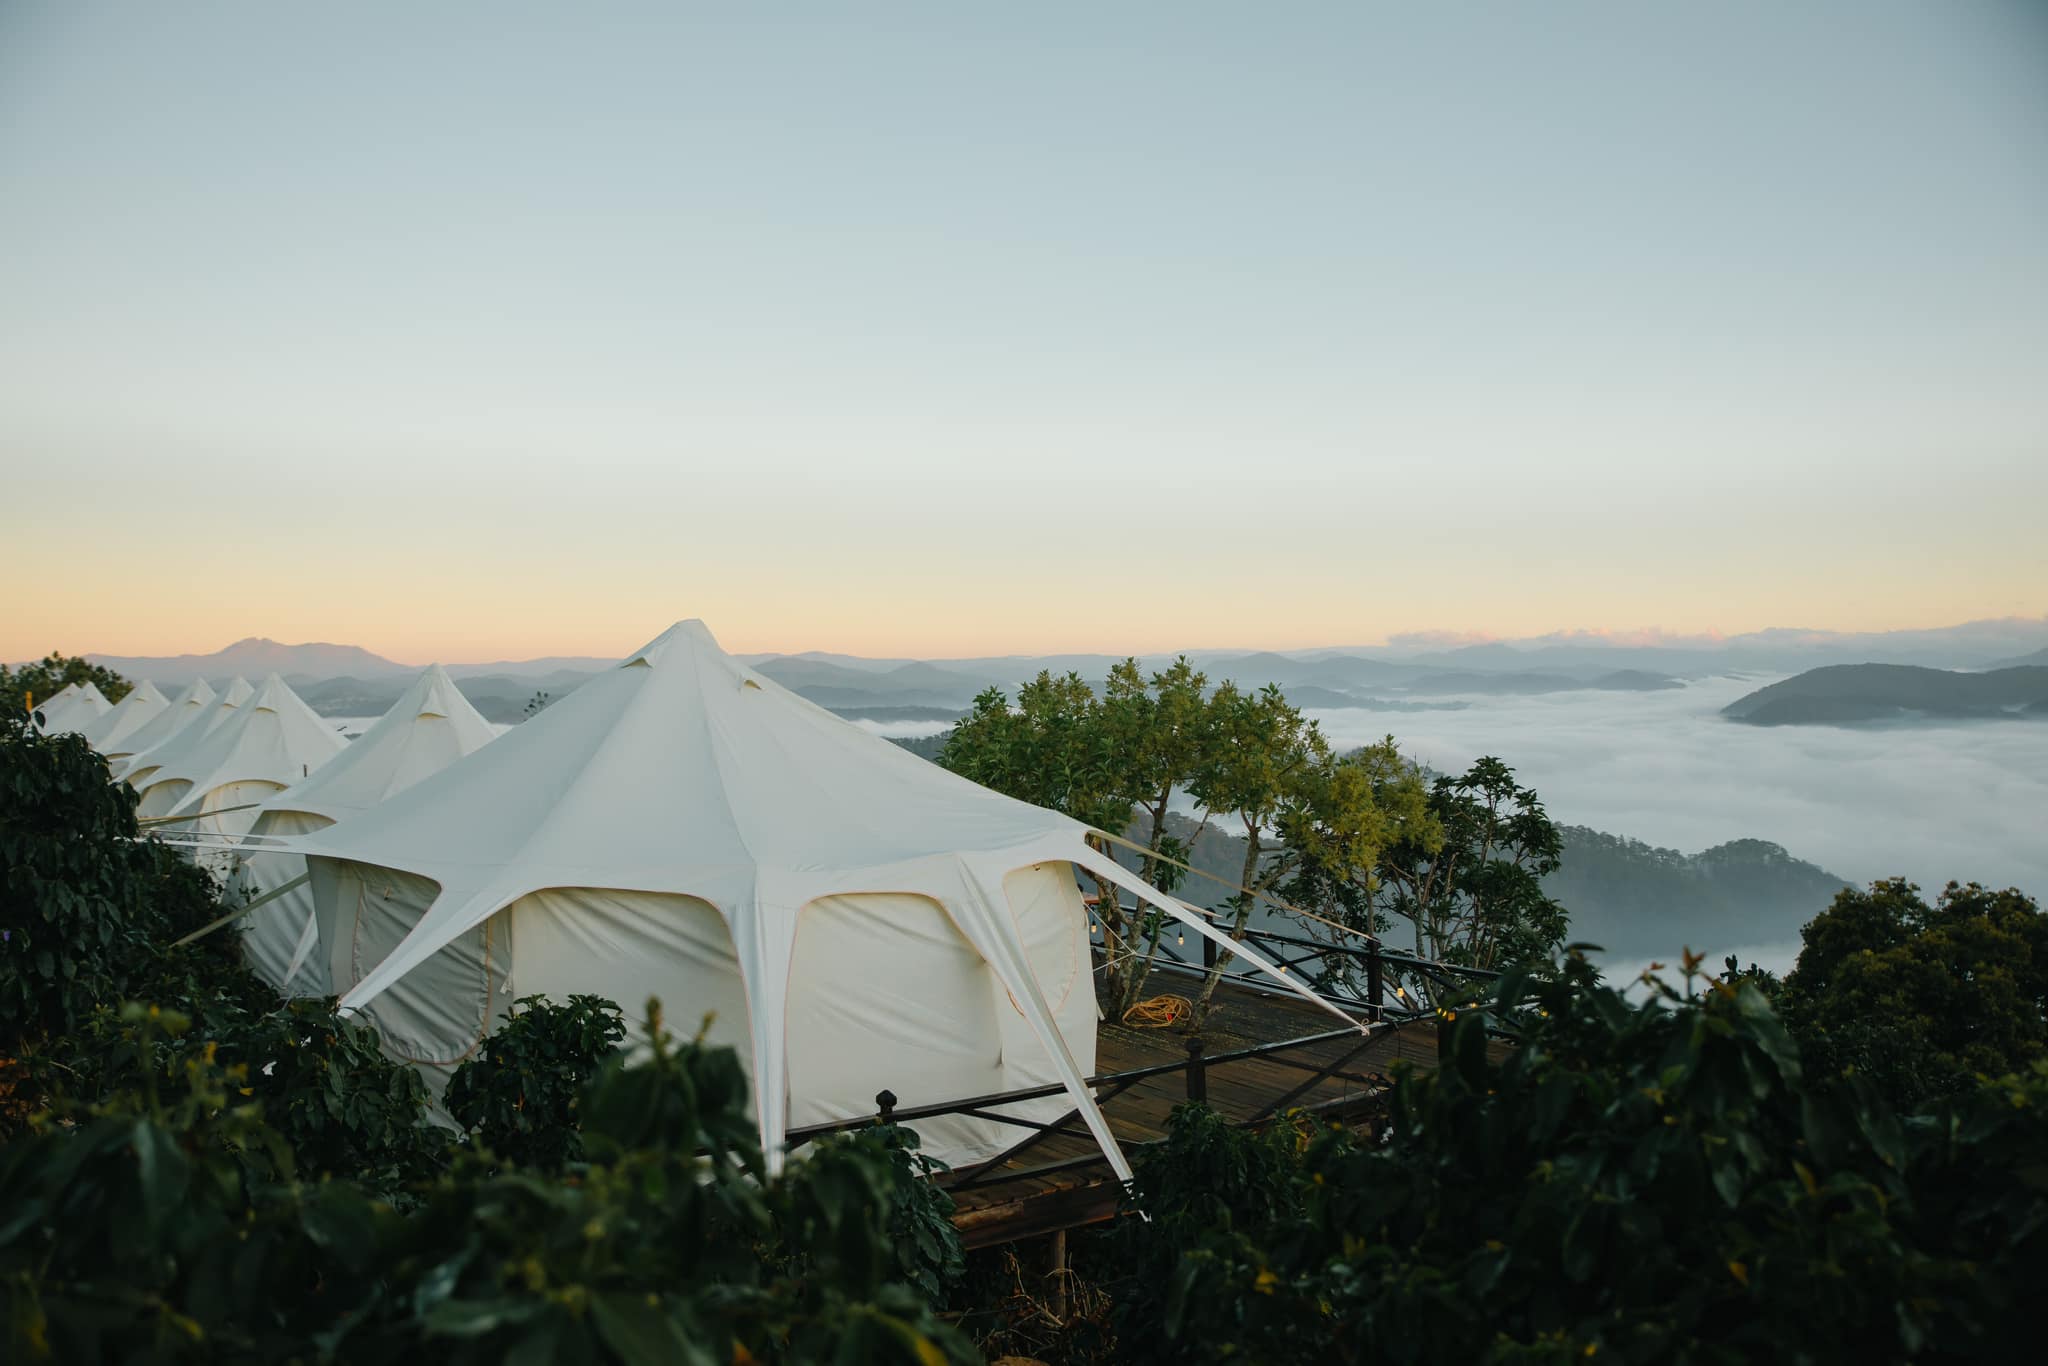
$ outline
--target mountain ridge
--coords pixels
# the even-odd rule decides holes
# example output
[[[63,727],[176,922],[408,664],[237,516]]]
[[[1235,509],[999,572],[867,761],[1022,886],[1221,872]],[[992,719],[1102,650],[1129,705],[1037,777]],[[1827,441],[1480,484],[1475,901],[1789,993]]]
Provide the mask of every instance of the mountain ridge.
[[[1816,668],[1750,692],[1722,709],[1722,715],[1736,722],[1753,725],[1848,725],[1925,720],[1979,720],[2048,718],[2048,666],[2022,666],[1978,672],[1949,671],[1879,662]]]

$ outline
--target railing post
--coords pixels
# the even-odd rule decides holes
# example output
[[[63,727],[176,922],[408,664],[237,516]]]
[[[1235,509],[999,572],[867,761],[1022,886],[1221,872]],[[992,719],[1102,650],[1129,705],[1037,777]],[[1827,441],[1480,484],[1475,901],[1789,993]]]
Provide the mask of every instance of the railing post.
[[[875,1098],[878,1109],[878,1120],[881,1125],[889,1125],[893,1123],[893,1111],[897,1103],[897,1098],[892,1091],[885,1089],[877,1093]]]
[[[1375,940],[1369,946],[1367,960],[1367,997],[1373,1021],[1378,1022],[1384,1019],[1384,987],[1383,960],[1379,943]]]
[[[1206,1070],[1203,1041],[1198,1037],[1190,1037],[1186,1043],[1188,1058],[1186,1073],[1186,1099],[1194,1103],[1207,1103]]]

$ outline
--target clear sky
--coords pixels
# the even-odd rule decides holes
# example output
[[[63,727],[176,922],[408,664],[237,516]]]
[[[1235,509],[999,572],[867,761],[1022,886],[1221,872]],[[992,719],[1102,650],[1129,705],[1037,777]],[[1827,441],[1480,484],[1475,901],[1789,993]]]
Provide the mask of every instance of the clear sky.
[[[353,641],[405,661],[625,651],[679,616],[705,616],[729,647],[920,655],[1356,643],[1426,628],[1517,636],[1570,627],[1737,631],[1778,624],[1870,630],[2048,610],[2048,4],[1949,2],[907,5],[0,3],[0,540],[10,551],[0,653],[208,651],[242,635]]]

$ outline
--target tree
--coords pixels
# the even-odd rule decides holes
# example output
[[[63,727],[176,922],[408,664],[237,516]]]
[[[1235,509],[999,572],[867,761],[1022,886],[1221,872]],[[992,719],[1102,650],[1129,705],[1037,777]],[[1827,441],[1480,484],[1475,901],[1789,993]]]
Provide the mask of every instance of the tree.
[[[1437,777],[1428,792],[1426,818],[1408,824],[1370,869],[1371,882],[1355,878],[1349,887],[1332,891],[1349,919],[1377,933],[1404,919],[1412,926],[1416,954],[1421,957],[1491,969],[1550,958],[1562,947],[1567,931],[1567,911],[1544,892],[1541,879],[1559,867],[1563,838],[1533,790],[1516,784],[1514,770],[1495,756],[1480,757],[1463,775]]]
[[[2048,1057],[2048,922],[2033,899],[2014,889],[1993,892],[1979,885],[1950,883],[1931,906],[1902,878],[1840,891],[1828,908],[1802,930],[1802,951],[1777,998],[1780,1009],[1824,1075],[1850,1071],[1872,1078],[1903,1104],[1966,1089],[1980,1076],[1998,1076]]]
[[[481,1045],[477,1054],[455,1067],[442,1101],[452,1118],[472,1132],[495,1157],[521,1167],[556,1173],[583,1154],[575,1109],[586,1084],[618,1049],[626,1033],[619,1006],[601,997],[578,994],[557,1006],[542,996],[523,997],[515,1003],[515,1013]]]
[[[93,684],[109,702],[119,702],[134,686],[120,674],[81,657],[70,657],[53,651],[40,661],[22,665],[12,670],[0,664],[0,716],[19,716],[28,710],[32,698],[37,705],[70,684]]]
[[[1138,804],[1145,825],[1147,855],[1139,871],[1144,879],[1164,892],[1174,890],[1182,871],[1158,855],[1185,862],[1186,846],[1167,833],[1167,818],[1174,797],[1203,771],[1215,741],[1213,709],[1207,698],[1207,678],[1180,656],[1171,667],[1144,680],[1134,659],[1126,659],[1112,669],[1103,688],[1102,722],[1108,734],[1112,757],[1126,775],[1127,784],[1139,795]]]
[[[1191,845],[1168,834],[1168,817],[1175,796],[1188,788],[1208,763],[1215,741],[1214,710],[1207,697],[1207,678],[1180,656],[1172,666],[1145,679],[1132,658],[1115,665],[1106,679],[1100,713],[1113,761],[1125,775],[1136,801],[1145,851],[1139,870],[1143,879],[1163,892],[1172,893],[1181,881]],[[1142,958],[1128,965],[1114,1011],[1119,1017],[1137,1003],[1159,949],[1166,916],[1157,907],[1141,907],[1133,935],[1143,943]]]
[[[1211,742],[1207,761],[1190,789],[1207,811],[1233,818],[1242,826],[1246,847],[1238,890],[1224,901],[1231,914],[1231,939],[1241,940],[1257,898],[1305,876],[1327,886],[1367,879],[1383,847],[1422,815],[1421,786],[1399,758],[1392,741],[1337,759],[1315,723],[1304,719],[1275,685],[1249,694],[1226,682],[1211,698]],[[1235,955],[1225,949],[1207,973],[1196,1005],[1198,1016],[1206,1015],[1219,981]]]

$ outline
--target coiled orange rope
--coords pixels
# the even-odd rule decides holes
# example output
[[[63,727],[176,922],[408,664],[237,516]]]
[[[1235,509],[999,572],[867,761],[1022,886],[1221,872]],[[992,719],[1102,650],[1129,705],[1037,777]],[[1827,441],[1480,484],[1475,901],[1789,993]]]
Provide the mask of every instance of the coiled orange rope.
[[[1170,1026],[1192,1018],[1194,1009],[1191,1001],[1179,995],[1162,994],[1134,1004],[1123,1015],[1123,1022],[1138,1028],[1161,1028]]]

